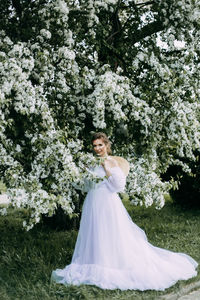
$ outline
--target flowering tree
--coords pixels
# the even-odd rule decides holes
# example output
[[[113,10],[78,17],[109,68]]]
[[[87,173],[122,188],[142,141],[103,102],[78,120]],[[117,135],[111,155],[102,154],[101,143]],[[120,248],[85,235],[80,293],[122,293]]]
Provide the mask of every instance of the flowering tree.
[[[75,201],[81,196],[74,186],[83,176],[84,170],[94,159],[89,148],[91,131],[103,130],[111,137],[114,154],[126,157],[131,167],[127,188],[131,201],[148,206],[155,203],[158,208],[164,205],[164,193],[170,189],[173,182],[163,182],[160,177],[172,165],[180,165],[186,171],[190,171],[183,158],[194,159],[194,150],[200,147],[199,99],[199,69],[200,5],[198,0],[151,0],[106,0],[102,1],[84,0],[28,0],[3,0],[0,5],[0,104],[0,175],[6,185],[13,206],[30,208],[31,213],[29,223],[24,222],[24,226],[29,229],[40,220],[41,214],[53,214],[59,204],[69,215],[73,214]]]

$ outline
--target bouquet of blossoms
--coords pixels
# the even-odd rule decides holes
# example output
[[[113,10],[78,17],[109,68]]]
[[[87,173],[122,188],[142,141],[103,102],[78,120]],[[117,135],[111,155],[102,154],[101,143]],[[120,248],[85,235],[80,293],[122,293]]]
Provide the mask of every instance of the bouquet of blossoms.
[[[105,176],[101,177],[95,172],[95,168],[99,166],[104,162],[105,158],[97,157],[96,157],[92,154],[85,154],[83,153],[80,158],[78,164],[79,173],[75,180],[74,179],[73,185],[74,187],[84,193],[89,191],[91,188],[95,188],[96,185],[101,182],[107,177]]]

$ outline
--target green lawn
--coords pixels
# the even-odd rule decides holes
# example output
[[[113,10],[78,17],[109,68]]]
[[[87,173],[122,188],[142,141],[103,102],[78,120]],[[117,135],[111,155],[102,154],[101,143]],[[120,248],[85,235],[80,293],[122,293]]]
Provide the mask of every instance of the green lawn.
[[[85,286],[77,287],[73,286],[67,287],[57,284],[50,284],[50,279],[51,271],[56,268],[63,267],[70,262],[75,244],[77,233],[75,230],[67,231],[56,231],[45,226],[39,225],[29,232],[25,232],[22,228],[21,225],[25,212],[10,209],[8,216],[0,218],[0,300],[6,300],[10,299],[17,300],[28,300],[83,299],[146,299],[150,300],[166,293],[177,291],[187,284],[195,281],[200,280],[200,275],[188,281],[182,281],[164,292],[146,291],[147,292],[133,291],[127,291],[123,292],[119,290],[109,291],[102,290],[94,286]],[[171,250],[188,253],[200,263],[200,253],[199,249],[200,241],[200,210],[184,210],[177,206],[169,204],[159,211],[152,208],[147,209],[130,206],[127,202],[125,204],[134,222],[146,231],[149,241],[156,246],[163,247]]]

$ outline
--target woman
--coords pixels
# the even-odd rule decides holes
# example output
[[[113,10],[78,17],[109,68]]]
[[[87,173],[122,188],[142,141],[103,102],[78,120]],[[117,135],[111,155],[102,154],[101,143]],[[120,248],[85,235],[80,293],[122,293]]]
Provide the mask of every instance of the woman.
[[[104,133],[96,133],[92,139],[93,149],[98,156],[105,159],[101,166],[95,167],[93,171],[101,177],[108,176],[103,181],[97,184],[95,188],[90,189],[86,197],[83,207],[80,227],[71,264],[62,269],[58,269],[52,272],[52,280],[66,285],[70,284],[77,285],[84,284],[95,285],[103,289],[119,289],[124,290],[131,289],[146,290],[150,289],[159,290],[163,290],[174,284],[179,280],[184,280],[196,276],[196,272],[197,262],[187,255],[182,253],[177,253],[152,246],[147,240],[145,233],[136,225],[132,221],[121,201],[117,193],[124,190],[128,168],[128,162],[122,158],[109,156],[111,152],[110,147],[110,143],[107,137]]]

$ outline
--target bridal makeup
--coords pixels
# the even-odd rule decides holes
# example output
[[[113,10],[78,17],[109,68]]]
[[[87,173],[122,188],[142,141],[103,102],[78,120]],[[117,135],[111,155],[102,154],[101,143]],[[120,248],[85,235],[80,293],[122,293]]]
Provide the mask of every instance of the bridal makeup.
[[[102,138],[98,139],[97,139],[93,141],[93,149],[98,156],[103,157],[108,155],[107,152],[107,147],[105,143],[104,143]]]

